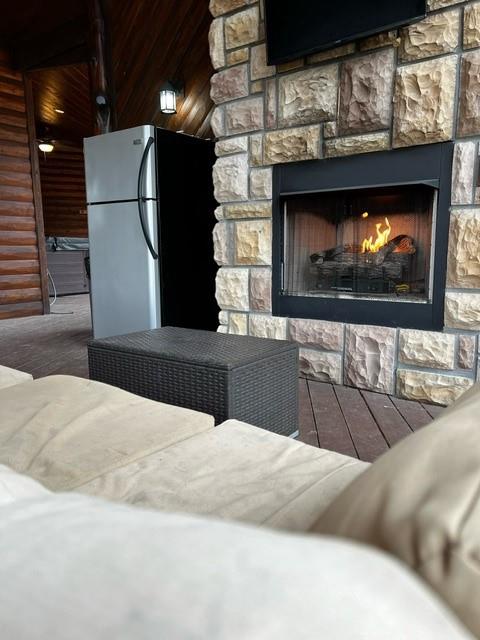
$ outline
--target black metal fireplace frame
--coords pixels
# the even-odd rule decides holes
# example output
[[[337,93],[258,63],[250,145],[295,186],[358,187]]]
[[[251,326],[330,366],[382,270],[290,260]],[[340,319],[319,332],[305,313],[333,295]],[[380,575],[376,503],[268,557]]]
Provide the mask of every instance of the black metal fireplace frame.
[[[451,194],[451,178],[453,151],[453,143],[449,142],[346,157],[277,165],[273,169],[273,224],[272,313],[276,316],[327,320],[352,323],[431,330],[442,330],[444,325],[444,308]],[[432,249],[434,253],[432,263],[433,280],[431,302],[387,301],[363,298],[293,296],[285,294],[282,289],[284,248],[285,244],[283,202],[288,196],[340,190],[404,185],[426,184],[437,189],[437,205]]]

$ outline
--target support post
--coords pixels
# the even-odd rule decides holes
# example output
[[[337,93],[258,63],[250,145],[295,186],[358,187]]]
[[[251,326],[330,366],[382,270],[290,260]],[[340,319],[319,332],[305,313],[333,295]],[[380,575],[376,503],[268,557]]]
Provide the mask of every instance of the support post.
[[[35,217],[40,275],[40,282],[44,315],[50,313],[50,306],[48,286],[48,273],[46,249],[44,226],[42,198],[37,140],[36,141],[35,111],[32,85],[32,81],[28,74],[24,74],[24,79],[27,125],[28,137],[29,141],[32,182],[33,198]]]
[[[87,0],[89,23],[89,43],[90,51],[89,64],[93,119],[95,135],[106,133],[112,130],[112,91],[109,83],[106,29],[103,8],[100,0]]]

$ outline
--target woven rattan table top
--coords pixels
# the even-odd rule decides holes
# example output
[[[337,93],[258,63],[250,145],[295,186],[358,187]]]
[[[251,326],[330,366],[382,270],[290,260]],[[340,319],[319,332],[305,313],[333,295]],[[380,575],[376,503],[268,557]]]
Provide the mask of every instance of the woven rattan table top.
[[[296,344],[288,341],[217,333],[208,331],[168,327],[94,340],[90,342],[90,346],[97,348],[113,349],[125,352],[176,361],[188,362],[228,369],[232,369],[253,362],[274,356],[286,351],[298,349]]]

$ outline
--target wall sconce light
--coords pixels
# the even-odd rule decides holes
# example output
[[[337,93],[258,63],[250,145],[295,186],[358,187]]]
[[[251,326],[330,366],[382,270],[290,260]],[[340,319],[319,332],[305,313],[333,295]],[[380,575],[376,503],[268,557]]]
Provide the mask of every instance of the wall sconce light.
[[[160,110],[162,113],[172,115],[177,113],[176,105],[177,97],[183,96],[183,86],[182,86],[171,81],[165,83],[160,90],[159,98],[160,106]]]
[[[53,151],[54,149],[54,144],[50,141],[39,141],[38,145],[40,150],[41,151],[45,153],[49,153]]]

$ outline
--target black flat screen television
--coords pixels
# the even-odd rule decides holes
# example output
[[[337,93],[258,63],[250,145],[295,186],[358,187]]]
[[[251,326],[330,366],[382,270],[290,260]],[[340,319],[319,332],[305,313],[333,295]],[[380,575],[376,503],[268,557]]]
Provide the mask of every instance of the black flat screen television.
[[[270,64],[278,64],[377,33],[411,23],[426,16],[426,0],[265,0],[265,12],[267,39],[268,60]]]

